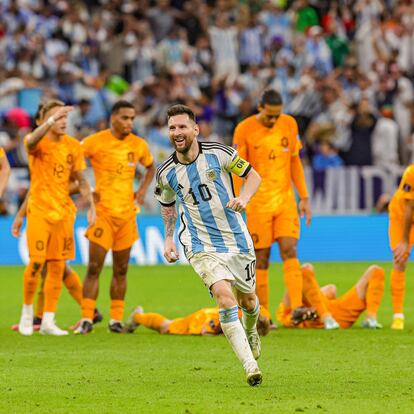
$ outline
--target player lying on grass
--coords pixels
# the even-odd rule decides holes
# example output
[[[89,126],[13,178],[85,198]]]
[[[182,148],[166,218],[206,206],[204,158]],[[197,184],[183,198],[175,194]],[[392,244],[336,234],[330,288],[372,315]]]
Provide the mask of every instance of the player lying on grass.
[[[63,276],[63,282],[69,293],[78,304],[81,305],[82,295],[82,283],[77,272],[66,263],[65,266]],[[40,286],[38,290],[35,311],[33,321],[33,330],[38,331],[41,325],[44,307],[44,286],[47,270],[47,262],[42,269]],[[17,213],[11,228],[12,235],[18,239],[21,235],[21,228],[23,224],[26,213],[29,196],[29,191],[24,200]],[[79,193],[79,190],[77,182],[71,182],[69,188],[71,194]],[[101,322],[103,318],[98,309],[95,309],[94,322],[95,323]],[[18,331],[18,324],[11,326],[11,330]]]
[[[356,322],[362,312],[366,310],[366,316],[362,324],[364,328],[378,329],[383,327],[377,320],[377,312],[380,305],[384,289],[384,270],[380,267],[376,265],[370,266],[354,286],[347,292],[337,298],[337,288],[333,283],[320,288],[316,279],[312,263],[302,265],[303,281],[303,297],[306,303],[316,309],[318,317],[315,321],[305,321],[296,326],[308,328],[319,328],[324,327],[328,329],[343,328],[349,328]],[[283,325],[287,327],[292,327],[291,317],[292,313],[288,295],[286,291],[277,311],[277,320]]]
[[[145,313],[142,307],[138,306],[131,314],[125,326],[125,332],[132,333],[141,325],[154,330],[162,334],[181,335],[194,335],[211,336],[218,335],[223,333],[220,323],[219,308],[203,308],[185,317],[177,318],[171,320],[158,313]],[[256,324],[259,335],[263,336],[267,335],[270,329],[270,316],[267,310],[261,307],[259,316]],[[239,318],[242,316],[239,310]]]

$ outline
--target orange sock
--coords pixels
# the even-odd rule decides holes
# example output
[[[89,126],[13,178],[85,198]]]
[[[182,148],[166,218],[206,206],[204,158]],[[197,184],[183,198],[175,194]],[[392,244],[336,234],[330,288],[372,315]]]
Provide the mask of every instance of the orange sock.
[[[166,320],[166,318],[160,314],[156,313],[145,313],[141,314],[135,314],[134,316],[134,320],[135,322],[153,330],[160,331],[161,324]]]
[[[394,313],[403,313],[403,304],[405,292],[405,272],[400,272],[394,269],[393,269],[391,273],[391,287],[392,301],[393,309]]]
[[[327,307],[322,294],[314,273],[311,269],[306,268],[302,269],[303,279],[303,290],[305,298],[316,310],[320,318],[323,320],[324,316],[328,315],[330,313]]]
[[[91,321],[93,321],[95,309],[96,307],[96,300],[94,299],[87,298],[83,297],[81,303],[81,315],[82,319],[87,319]]]
[[[50,312],[55,313],[61,292],[65,263],[62,259],[62,261],[49,261],[47,265],[47,274],[44,289],[44,312]]]
[[[23,279],[23,303],[26,305],[32,305],[33,303],[36,290],[40,276],[44,263],[35,261],[30,261],[26,268],[24,272]]]
[[[284,279],[286,287],[288,291],[290,301],[292,310],[303,305],[302,298],[303,279],[300,264],[297,258],[292,258],[284,261],[283,264]]]
[[[79,276],[76,271],[72,271],[68,274],[67,274],[63,281],[67,289],[70,294],[79,305],[81,305],[82,299],[82,292],[83,288],[82,283]]]
[[[366,295],[366,311],[368,316],[376,316],[381,302],[384,290],[384,278],[385,280],[384,270],[380,268],[374,268],[371,273],[371,276],[368,283]]]
[[[117,300],[111,299],[110,310],[110,319],[113,320],[122,321],[124,317],[125,300]]]
[[[257,269],[256,272],[256,293],[259,299],[259,301],[260,305],[268,311],[269,309],[269,294],[268,277],[269,269]]]
[[[41,319],[43,315],[44,303],[44,288],[43,283],[42,283],[38,291],[36,303],[35,314],[36,317]]]

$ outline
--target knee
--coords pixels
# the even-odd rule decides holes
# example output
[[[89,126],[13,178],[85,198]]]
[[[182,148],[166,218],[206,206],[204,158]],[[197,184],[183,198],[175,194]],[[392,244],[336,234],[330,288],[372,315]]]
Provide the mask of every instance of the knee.
[[[398,263],[394,261],[393,265],[393,269],[397,271],[398,272],[405,272],[407,264],[407,261],[398,262]]]
[[[240,299],[240,306],[247,311],[250,312],[254,310],[256,306],[257,302],[257,298],[255,294],[250,294],[252,295],[247,295],[241,298]]]
[[[93,260],[89,262],[88,267],[87,276],[93,278],[98,278],[100,273],[102,269],[102,265],[100,264],[96,261]]]
[[[335,284],[329,284],[325,286],[325,290],[329,298],[335,298],[337,295],[337,288]]]
[[[303,263],[301,267],[302,271],[309,271],[314,272],[314,266],[310,263]]]
[[[121,264],[117,266],[114,272],[114,277],[119,278],[125,278],[127,274],[128,268],[128,263],[124,264]]]
[[[370,273],[371,277],[375,277],[376,279],[383,280],[385,279],[385,272],[383,268],[377,265],[373,265],[369,267],[369,275]]]
[[[290,245],[288,246],[284,246],[280,248],[280,253],[282,260],[285,260],[295,258],[297,257],[296,246],[294,245]]]
[[[237,303],[231,291],[223,290],[217,290],[214,294],[218,306],[223,309],[227,309],[237,305]]]

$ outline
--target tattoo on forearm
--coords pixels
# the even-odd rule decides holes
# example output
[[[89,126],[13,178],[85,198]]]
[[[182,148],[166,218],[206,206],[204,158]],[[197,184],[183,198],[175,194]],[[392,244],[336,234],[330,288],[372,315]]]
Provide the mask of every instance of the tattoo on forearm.
[[[164,225],[165,233],[165,237],[172,237],[174,233],[176,223],[177,219],[177,214],[175,206],[170,206],[172,207],[161,207],[161,213]]]

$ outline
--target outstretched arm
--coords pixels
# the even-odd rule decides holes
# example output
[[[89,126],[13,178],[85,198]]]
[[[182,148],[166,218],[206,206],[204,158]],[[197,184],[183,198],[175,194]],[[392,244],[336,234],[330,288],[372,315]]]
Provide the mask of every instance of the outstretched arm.
[[[252,168],[251,168],[244,180],[244,184],[241,190],[241,194],[237,197],[232,199],[227,203],[226,207],[238,212],[240,212],[245,209],[250,200],[254,195],[257,191],[259,187],[261,182],[261,178],[259,174]]]
[[[171,206],[161,206],[161,214],[163,221],[164,225],[165,237],[164,256],[168,263],[172,263],[178,260],[178,251],[174,242],[173,239],[177,218],[177,214],[175,204]]]
[[[295,186],[300,198],[299,207],[299,213],[301,217],[306,216],[306,224],[309,225],[312,217],[310,208],[309,203],[309,196],[307,188],[303,166],[301,160],[299,156],[293,156],[291,159],[291,176]]]

